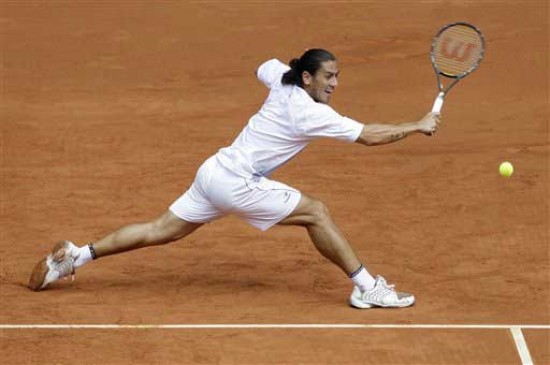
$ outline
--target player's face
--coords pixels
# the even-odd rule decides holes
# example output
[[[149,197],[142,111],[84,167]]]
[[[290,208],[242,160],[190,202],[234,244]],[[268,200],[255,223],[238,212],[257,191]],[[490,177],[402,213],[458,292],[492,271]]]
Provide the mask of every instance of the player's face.
[[[321,63],[321,66],[313,76],[306,71],[303,74],[304,88],[313,99],[317,102],[328,104],[336,87],[338,84],[338,78],[339,72],[337,64],[337,61],[326,61]]]

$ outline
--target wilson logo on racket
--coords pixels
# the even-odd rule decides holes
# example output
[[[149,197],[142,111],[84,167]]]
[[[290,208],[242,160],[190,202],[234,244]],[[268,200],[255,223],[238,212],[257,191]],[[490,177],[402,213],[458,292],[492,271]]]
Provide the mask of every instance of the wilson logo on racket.
[[[431,61],[436,74],[439,92],[435,100],[431,111],[436,114],[440,113],[446,95],[457,82],[475,70],[483,58],[485,45],[484,38],[480,30],[470,24],[463,22],[456,22],[445,26],[439,30],[432,42],[431,53]],[[452,80],[445,88],[443,82],[443,77]]]
[[[440,48],[441,56],[461,62],[471,58],[473,50],[478,46],[470,43],[457,42],[448,38],[444,38],[441,43]]]

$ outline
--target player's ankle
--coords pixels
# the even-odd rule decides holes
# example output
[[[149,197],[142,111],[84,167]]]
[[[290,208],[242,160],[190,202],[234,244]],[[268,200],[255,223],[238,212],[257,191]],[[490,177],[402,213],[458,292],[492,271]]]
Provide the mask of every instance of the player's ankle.
[[[370,274],[361,263],[361,266],[356,270],[349,275],[350,279],[353,281],[354,285],[358,286],[362,291],[370,290],[370,289],[374,288],[376,280]]]
[[[77,257],[74,264],[74,267],[77,268],[95,259],[96,257],[94,249],[92,244],[88,244],[79,248],[78,256]]]

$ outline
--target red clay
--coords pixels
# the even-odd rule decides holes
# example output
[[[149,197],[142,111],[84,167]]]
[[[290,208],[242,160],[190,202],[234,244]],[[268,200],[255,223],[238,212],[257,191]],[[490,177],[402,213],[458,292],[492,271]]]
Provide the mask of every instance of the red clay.
[[[548,26],[548,2],[542,1],[494,3],[448,1],[412,3],[244,3],[55,3],[3,2],[1,6],[2,70],[1,319],[2,324],[93,323],[332,323],[549,324],[549,249]],[[487,37],[487,55],[479,69],[453,89],[443,109],[443,124],[436,137],[415,136],[395,145],[369,148],[332,141],[317,141],[274,177],[324,201],[370,270],[417,296],[417,305],[411,309],[359,311],[345,305],[351,286],[345,276],[316,253],[303,228],[277,227],[264,234],[231,217],[202,228],[182,242],[107,258],[81,268],[74,284],[60,283],[45,292],[35,293],[25,288],[32,266],[61,238],[84,244],[130,222],[148,220],[162,213],[189,185],[200,162],[233,140],[267,94],[253,73],[261,62],[274,56],[286,61],[312,47],[324,47],[338,55],[342,72],[333,107],[340,112],[363,122],[404,121],[421,117],[430,108],[437,91],[428,55],[431,38],[440,26],[454,20],[466,20],[480,27]],[[520,360],[507,330],[446,331],[384,330],[254,331],[2,330],[2,358],[9,363],[199,364],[348,363],[520,364]],[[525,335],[536,363],[548,360],[547,330]],[[510,160],[517,170],[509,180],[498,176],[498,164]]]

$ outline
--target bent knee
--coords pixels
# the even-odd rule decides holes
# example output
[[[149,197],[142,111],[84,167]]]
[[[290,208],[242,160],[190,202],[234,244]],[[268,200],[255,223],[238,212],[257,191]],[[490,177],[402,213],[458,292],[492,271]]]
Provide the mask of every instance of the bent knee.
[[[310,214],[313,219],[313,223],[323,224],[326,220],[330,219],[330,213],[328,208],[325,203],[319,200],[312,200],[311,206],[310,209]]]
[[[302,226],[319,225],[323,225],[331,222],[331,219],[328,207],[321,201],[307,196],[304,193],[300,202],[293,212],[278,224],[284,225],[298,225]]]
[[[303,225],[318,225],[325,224],[330,218],[330,214],[328,208],[322,201],[312,198],[308,198],[307,202],[302,207],[300,216],[301,216]]]

